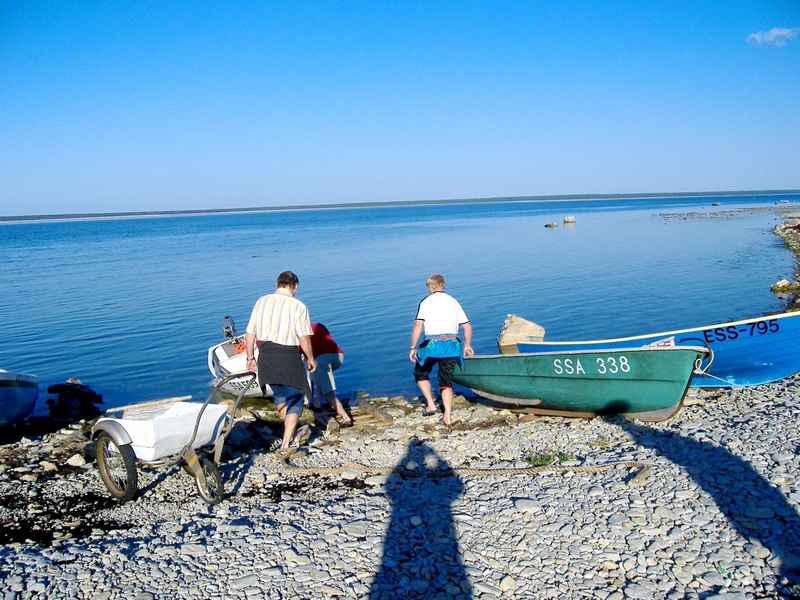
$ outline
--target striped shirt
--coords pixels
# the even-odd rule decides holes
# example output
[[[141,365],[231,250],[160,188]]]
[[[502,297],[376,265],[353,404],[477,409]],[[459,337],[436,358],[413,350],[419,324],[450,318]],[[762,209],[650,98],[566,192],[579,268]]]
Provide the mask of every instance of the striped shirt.
[[[275,293],[263,296],[256,301],[245,332],[252,334],[260,342],[268,341],[278,344],[289,346],[299,346],[300,337],[312,335],[308,310],[302,302],[294,298],[288,288],[278,288]]]

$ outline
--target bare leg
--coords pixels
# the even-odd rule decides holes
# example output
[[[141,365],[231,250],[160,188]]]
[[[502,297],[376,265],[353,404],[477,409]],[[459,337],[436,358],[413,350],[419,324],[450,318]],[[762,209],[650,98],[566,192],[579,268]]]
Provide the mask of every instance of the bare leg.
[[[351,421],[351,419],[344,409],[343,406],[335,394],[335,391],[332,391],[326,394],[326,398],[329,404],[336,412],[340,417],[343,423],[347,423]]]
[[[427,403],[426,412],[436,412],[436,407],[434,403],[434,399],[430,382],[429,380],[421,380],[416,382],[420,390]]]
[[[281,447],[282,449],[289,448],[299,419],[298,415],[291,413],[287,413],[287,408],[286,404],[278,405],[278,411],[284,423],[284,430]]]
[[[443,422],[447,425],[451,425],[451,413],[453,405],[453,389],[450,387],[440,389],[442,398],[443,410]]]

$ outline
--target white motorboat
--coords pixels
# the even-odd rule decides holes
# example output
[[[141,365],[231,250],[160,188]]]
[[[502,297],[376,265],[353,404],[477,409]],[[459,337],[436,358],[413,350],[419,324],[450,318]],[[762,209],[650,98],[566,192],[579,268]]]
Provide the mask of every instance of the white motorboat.
[[[223,319],[223,330],[226,340],[210,347],[208,351],[208,367],[214,378],[211,385],[215,385],[232,374],[246,372],[246,352],[244,335],[237,335],[233,319],[226,315]],[[250,397],[272,396],[272,390],[267,384],[262,388],[257,378],[249,386],[244,395]],[[238,395],[242,386],[246,384],[247,379],[239,378],[226,383],[221,387],[222,391],[234,395]],[[254,356],[258,358],[258,351],[256,347]]]
[[[26,418],[33,412],[38,396],[38,376],[28,374],[14,373],[0,369],[0,427],[10,426],[21,420]]]

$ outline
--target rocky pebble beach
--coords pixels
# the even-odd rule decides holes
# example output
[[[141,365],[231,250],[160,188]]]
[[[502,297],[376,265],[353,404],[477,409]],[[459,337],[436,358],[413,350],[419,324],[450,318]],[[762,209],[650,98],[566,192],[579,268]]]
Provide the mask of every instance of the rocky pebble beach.
[[[353,466],[333,475],[292,471],[274,453],[281,426],[268,409],[243,411],[220,463],[227,495],[219,505],[207,506],[197,494],[196,481],[179,467],[137,468],[140,493],[124,505],[112,500],[98,474],[85,422],[42,436],[31,436],[0,446],[0,594],[1,598],[194,599],[324,598],[594,598],[609,600],[664,598],[739,599],[800,597],[800,488],[799,379],[750,388],[690,391],[683,408],[666,422],[643,423],[618,416],[589,419],[538,417],[458,397],[452,428],[424,415],[413,397],[354,399],[355,427],[341,430],[327,417],[304,412],[303,420],[313,425],[311,438],[290,459],[290,465],[321,470],[355,464],[387,471],[368,474]],[[468,469],[504,469],[534,465],[552,466],[551,472],[468,474]],[[594,467],[623,461],[651,467],[639,483],[635,466],[572,472],[561,467]],[[387,418],[367,418],[376,411]]]

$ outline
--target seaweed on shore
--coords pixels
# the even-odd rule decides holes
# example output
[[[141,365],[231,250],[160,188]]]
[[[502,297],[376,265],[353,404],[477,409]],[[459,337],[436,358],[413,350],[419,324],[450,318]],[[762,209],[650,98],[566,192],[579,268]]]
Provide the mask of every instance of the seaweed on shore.
[[[7,494],[0,497],[0,507],[12,517],[0,518],[0,545],[15,543],[33,543],[43,546],[50,546],[55,539],[87,537],[95,530],[107,531],[132,528],[131,524],[95,517],[96,512],[115,507],[114,499],[89,492],[89,493],[60,498],[50,498],[38,496],[34,499],[24,494]]]

